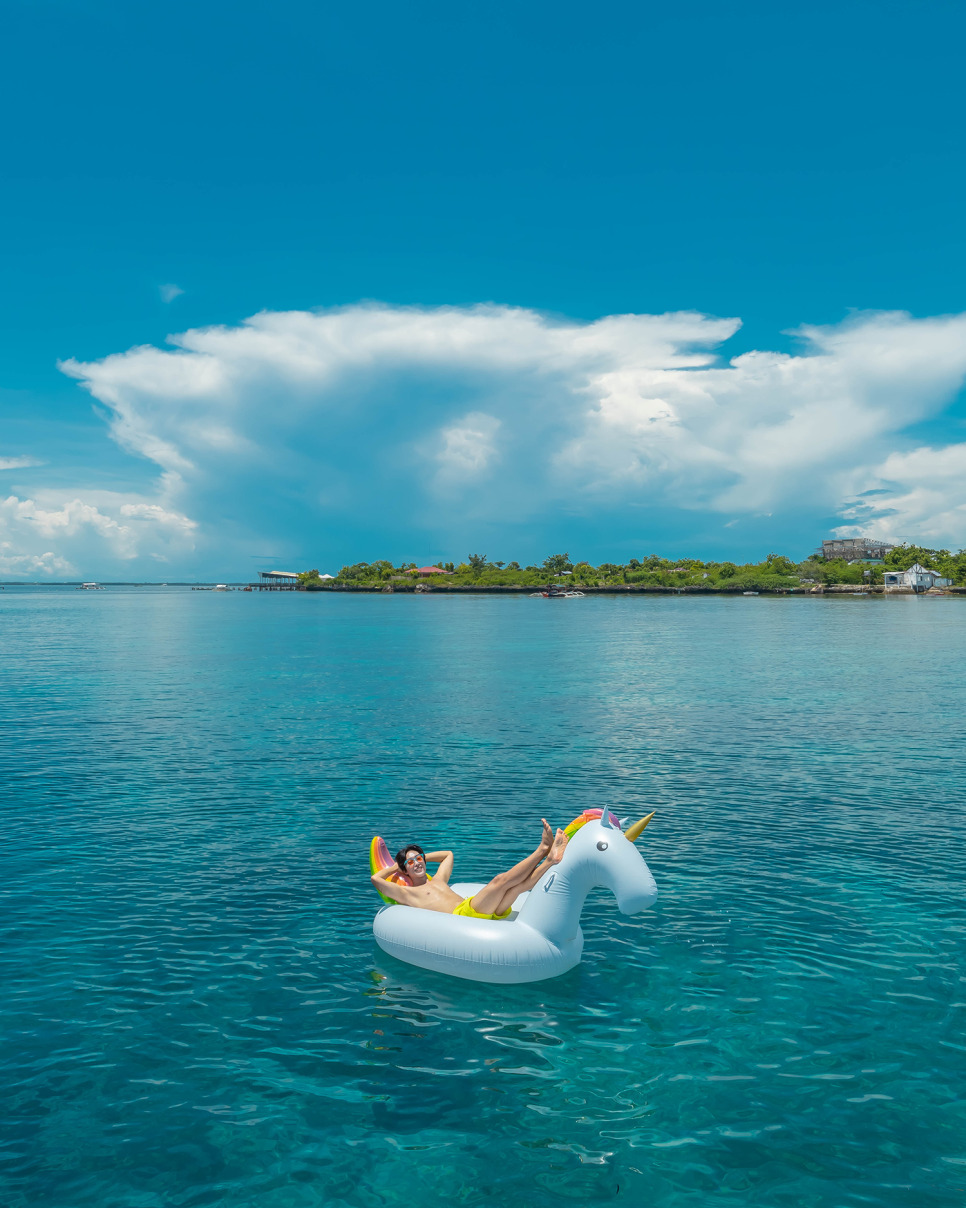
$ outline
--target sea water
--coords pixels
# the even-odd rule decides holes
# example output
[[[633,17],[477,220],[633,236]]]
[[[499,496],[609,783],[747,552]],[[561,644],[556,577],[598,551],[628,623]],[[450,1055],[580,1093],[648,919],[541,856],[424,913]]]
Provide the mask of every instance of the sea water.
[[[964,598],[589,598],[557,602],[521,597],[218,593],[146,588],[7,588],[0,596],[3,713],[2,1114],[0,1201],[6,1208],[274,1208],[631,1203],[672,1208],[742,1206],[961,1205],[966,1197],[966,986],[964,979]],[[661,890],[654,910],[626,918],[603,889],[587,901],[583,964],[555,981],[507,987],[464,982],[395,962],[374,945],[367,858],[370,836],[456,850],[456,879],[486,879],[533,850],[543,817],[563,826],[587,806],[606,804],[629,820],[657,810],[639,845]]]

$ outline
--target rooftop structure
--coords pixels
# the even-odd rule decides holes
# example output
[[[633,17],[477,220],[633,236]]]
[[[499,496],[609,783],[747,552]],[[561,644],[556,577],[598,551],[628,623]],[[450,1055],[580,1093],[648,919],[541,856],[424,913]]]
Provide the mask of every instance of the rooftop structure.
[[[836,559],[843,559],[850,561],[881,560],[895,546],[878,539],[865,537],[841,538],[823,540],[821,552],[827,560]]]
[[[259,590],[295,590],[298,586],[298,572],[273,571],[259,571],[259,580],[251,586]]]
[[[436,574],[447,574],[452,573],[446,571],[441,568],[434,566],[418,567],[417,572],[420,577],[427,577]]]

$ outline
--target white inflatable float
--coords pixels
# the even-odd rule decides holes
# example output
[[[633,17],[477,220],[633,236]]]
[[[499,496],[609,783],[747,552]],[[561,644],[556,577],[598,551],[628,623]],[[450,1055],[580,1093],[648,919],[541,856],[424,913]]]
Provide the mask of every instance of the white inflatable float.
[[[570,840],[560,863],[548,871],[531,891],[518,896],[509,920],[482,920],[390,903],[377,912],[373,922],[374,939],[385,952],[410,964],[474,981],[510,984],[543,980],[563,974],[579,963],[584,941],[579,922],[586,897],[593,887],[607,887],[614,893],[621,913],[631,916],[652,906],[659,895],[653,878],[634,842],[654,814],[623,831],[615,817],[599,810],[588,810],[566,828]],[[483,889],[483,883],[455,883],[450,888],[466,899]],[[382,840],[373,839],[372,856]]]

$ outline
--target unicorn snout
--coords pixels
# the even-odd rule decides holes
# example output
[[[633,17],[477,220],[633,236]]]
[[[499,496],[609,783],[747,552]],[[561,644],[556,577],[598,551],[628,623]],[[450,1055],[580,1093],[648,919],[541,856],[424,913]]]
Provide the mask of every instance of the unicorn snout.
[[[653,885],[649,888],[643,888],[630,895],[623,895],[618,900],[618,906],[622,914],[633,915],[648,909],[653,906],[657,899],[658,895],[657,887]]]
[[[632,915],[648,909],[654,905],[658,896],[658,890],[649,870],[645,867],[643,876],[637,876],[630,883],[626,881],[617,887],[615,894],[620,912],[626,915]]]

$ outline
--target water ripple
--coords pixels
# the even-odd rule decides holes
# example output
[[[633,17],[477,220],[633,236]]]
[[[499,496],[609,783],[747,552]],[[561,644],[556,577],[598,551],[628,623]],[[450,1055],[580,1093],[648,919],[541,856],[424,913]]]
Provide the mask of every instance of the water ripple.
[[[527,1205],[645,1202],[666,1208],[871,1202],[892,1208],[960,1204],[966,1182],[966,996],[963,984],[963,633],[966,605],[957,600],[586,600],[564,611],[527,599],[338,599],[135,590],[92,594],[11,588],[0,599],[4,683],[5,871],[0,959],[5,1037],[0,1184],[4,1208],[100,1208],[372,1206],[406,1202]],[[564,823],[587,803],[607,801],[625,815],[659,811],[642,844],[662,894],[652,913],[625,919],[602,891],[587,902],[584,963],[562,979],[518,988],[465,984],[392,961],[373,945],[365,850],[372,832],[454,847],[461,880],[485,876],[529,848],[540,813]]]

